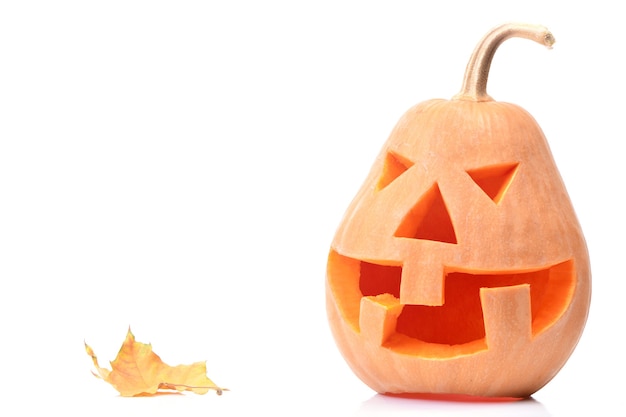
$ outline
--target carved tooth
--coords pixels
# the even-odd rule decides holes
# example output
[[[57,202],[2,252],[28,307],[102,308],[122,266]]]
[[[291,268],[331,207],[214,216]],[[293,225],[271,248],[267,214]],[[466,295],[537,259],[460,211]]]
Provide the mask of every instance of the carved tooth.
[[[360,309],[360,326],[361,332],[365,339],[379,346],[383,344],[395,331],[397,321],[398,317],[402,311],[403,306],[397,298],[390,294],[383,294],[376,296],[370,296],[361,298]]]
[[[486,339],[489,350],[510,351],[528,345],[528,341],[532,338],[532,320],[530,290],[530,284],[523,284],[514,286],[491,288],[481,288],[480,295],[483,310]]]
[[[439,306],[444,305],[444,284],[445,274],[443,266],[435,263],[424,262],[418,259],[408,261],[403,265],[402,276],[400,291],[400,302],[405,305],[412,304],[416,305]],[[411,278],[413,277],[419,277],[419,279]]]

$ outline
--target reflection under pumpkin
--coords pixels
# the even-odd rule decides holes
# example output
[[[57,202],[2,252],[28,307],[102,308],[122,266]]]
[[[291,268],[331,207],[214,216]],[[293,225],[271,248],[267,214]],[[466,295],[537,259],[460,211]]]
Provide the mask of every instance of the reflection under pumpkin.
[[[499,271],[474,273],[470,271],[448,270],[444,277],[444,302],[442,306],[403,305],[397,319],[394,332],[388,338],[393,345],[405,343],[407,338],[431,344],[452,345],[471,345],[484,350],[485,330],[483,312],[480,297],[480,289],[513,286],[523,284],[529,285],[532,318],[531,325],[533,335],[538,334],[559,318],[569,304],[575,284],[575,271],[573,259],[540,269],[525,271]],[[347,257],[333,251],[329,259],[328,281],[344,317],[355,329],[359,328],[360,305],[363,297],[373,298],[388,294],[399,304],[402,267],[377,264]]]

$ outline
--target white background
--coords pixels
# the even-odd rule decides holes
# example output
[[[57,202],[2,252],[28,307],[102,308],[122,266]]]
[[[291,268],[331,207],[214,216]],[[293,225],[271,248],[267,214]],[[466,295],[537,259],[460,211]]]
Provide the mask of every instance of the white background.
[[[623,413],[624,349],[621,343],[625,307],[623,163],[625,75],[623,23],[616,2],[484,1],[459,2],[369,1],[107,1],[3,1],[0,11],[0,415],[60,414],[67,415],[258,415],[262,413],[301,415],[468,415],[571,416],[602,410]],[[395,400],[375,394],[354,376],[335,347],[326,320],[324,293],[326,254],[339,221],[396,121],[412,105],[431,98],[450,98],[458,91],[468,57],[479,39],[493,26],[510,21],[545,24],[558,39],[552,51],[526,40],[511,39],[501,46],[493,62],[488,90],[495,99],[519,104],[533,114],[546,134],[587,238],[593,269],[593,302],[585,333],[569,362],[546,387],[525,402],[488,404]],[[138,341],[149,342],[168,364],[206,360],[210,378],[231,390],[222,396],[186,394],[151,398],[121,398],[111,386],[93,377],[83,341],[90,343],[105,366],[116,354],[130,325]]]

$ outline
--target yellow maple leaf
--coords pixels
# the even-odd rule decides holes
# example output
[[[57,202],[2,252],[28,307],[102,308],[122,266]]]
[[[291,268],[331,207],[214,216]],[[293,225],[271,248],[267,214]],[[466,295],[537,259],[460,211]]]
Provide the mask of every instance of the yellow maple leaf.
[[[188,365],[169,366],[162,361],[159,356],[152,351],[151,345],[135,341],[135,337],[129,328],[126,338],[115,360],[111,362],[111,370],[100,367],[93,349],[85,343],[87,354],[92,358],[96,371],[91,371],[95,376],[109,383],[123,396],[130,396],[153,395],[162,390],[189,391],[199,394],[204,394],[213,389],[220,396],[225,389],[219,387],[206,376],[206,362],[198,362]]]

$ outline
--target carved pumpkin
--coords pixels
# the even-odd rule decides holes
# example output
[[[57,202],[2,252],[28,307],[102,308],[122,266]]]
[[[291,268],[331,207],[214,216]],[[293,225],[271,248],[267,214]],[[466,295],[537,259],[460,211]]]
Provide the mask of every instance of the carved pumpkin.
[[[555,39],[541,26],[509,24],[495,28],[480,42],[470,60],[461,92],[451,100],[430,100],[412,107],[398,122],[338,228],[328,258],[326,288],[329,323],[340,352],[357,376],[378,393],[446,394],[497,397],[527,397],[551,380],[570,356],[585,326],[590,300],[590,268],[585,239],[542,130],[530,114],[516,105],[494,101],[486,92],[487,75],[494,52],[503,41],[513,36],[531,39],[550,47]]]

